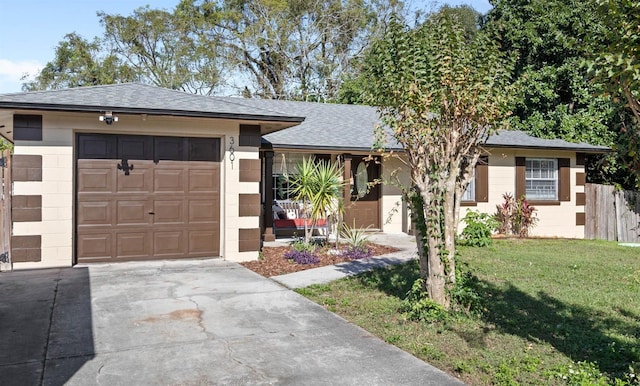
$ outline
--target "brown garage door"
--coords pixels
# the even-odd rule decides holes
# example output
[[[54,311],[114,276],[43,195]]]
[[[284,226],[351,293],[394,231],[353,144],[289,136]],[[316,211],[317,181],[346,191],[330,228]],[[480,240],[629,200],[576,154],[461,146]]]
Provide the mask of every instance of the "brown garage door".
[[[77,139],[76,254],[78,262],[89,262],[208,257],[219,256],[220,232],[219,228],[220,204],[220,140],[216,138],[191,138],[114,135],[78,134]]]

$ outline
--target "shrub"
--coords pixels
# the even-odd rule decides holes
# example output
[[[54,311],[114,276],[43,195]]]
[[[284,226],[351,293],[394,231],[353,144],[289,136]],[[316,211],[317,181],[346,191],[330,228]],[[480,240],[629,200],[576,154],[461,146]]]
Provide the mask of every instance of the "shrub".
[[[466,313],[467,314],[474,314],[481,315],[484,307],[482,297],[477,290],[479,283],[479,278],[469,271],[463,271],[466,265],[456,260],[456,281],[454,286],[449,291],[452,303],[452,310]]]
[[[343,256],[353,260],[361,259],[371,257],[373,253],[372,252],[369,248],[363,247],[349,247],[348,249],[344,250],[342,254]]]
[[[528,203],[528,202],[523,196],[517,201],[514,225],[514,230],[519,237],[528,237],[530,229],[534,227],[538,220],[535,214],[536,209]]]
[[[356,248],[365,248],[365,246],[368,241],[368,237],[365,232],[370,228],[368,227],[364,229],[355,227],[355,220],[354,222],[354,226],[350,227],[345,224],[341,232],[341,236],[351,247]]]
[[[498,233],[507,235],[511,234],[511,228],[512,218],[514,211],[515,205],[515,201],[513,197],[510,193],[504,193],[503,196],[504,200],[502,204],[496,206],[497,208],[497,213],[495,214],[495,218],[498,223]]]
[[[436,303],[428,297],[427,291],[423,291],[423,279],[419,278],[413,283],[412,287],[408,292],[406,297],[403,301],[400,310],[409,320],[431,322],[443,321],[447,316],[447,312],[444,307]]]
[[[498,224],[498,233],[508,235],[513,234],[519,237],[528,237],[530,231],[537,223],[538,219],[536,216],[537,209],[529,204],[525,197],[521,196],[517,201],[509,192],[503,195],[504,202],[497,206],[497,211],[494,216]]]
[[[316,255],[311,252],[307,251],[302,251],[292,250],[286,253],[285,253],[284,257],[289,260],[293,260],[295,263],[304,265],[309,264],[315,264],[320,262],[320,259]]]
[[[498,222],[495,217],[488,214],[475,211],[468,210],[463,220],[466,224],[466,225],[460,236],[460,244],[463,245],[482,247],[488,246],[492,244],[491,234],[498,228]]]
[[[315,254],[317,247],[313,243],[307,242],[301,238],[297,238],[290,244],[291,250],[285,253],[284,257],[289,260],[292,260],[298,264],[317,264],[320,260]]]
[[[316,250],[316,245],[311,242],[306,242],[305,239],[300,238],[296,238],[290,245],[293,251],[314,253]]]

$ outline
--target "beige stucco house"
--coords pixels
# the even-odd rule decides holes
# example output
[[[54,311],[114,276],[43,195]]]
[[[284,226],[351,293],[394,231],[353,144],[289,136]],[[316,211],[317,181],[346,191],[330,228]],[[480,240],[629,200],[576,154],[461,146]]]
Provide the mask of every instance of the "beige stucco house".
[[[297,160],[310,155],[340,163],[352,185],[343,195],[347,204],[346,222],[387,232],[407,232],[410,227],[399,189],[384,183],[357,195],[364,183],[380,178],[384,181],[396,169],[404,180],[408,174],[399,160],[370,161],[374,127],[379,122],[374,108],[363,106],[257,100],[200,96],[139,84],[124,84],[51,91],[0,95],[0,134],[14,144],[12,164],[11,244],[10,257],[15,269],[69,266],[77,263],[177,258],[219,257],[233,261],[256,259],[263,240],[275,238],[271,201],[288,201],[282,175],[288,173]],[[488,139],[484,161],[477,166],[475,179],[463,205],[493,214],[504,193],[527,194],[539,211],[539,223],[532,234],[542,236],[584,238],[584,154],[603,152],[606,148],[557,140],[541,140],[519,132],[503,132]],[[388,143],[387,149],[401,151],[397,144]]]

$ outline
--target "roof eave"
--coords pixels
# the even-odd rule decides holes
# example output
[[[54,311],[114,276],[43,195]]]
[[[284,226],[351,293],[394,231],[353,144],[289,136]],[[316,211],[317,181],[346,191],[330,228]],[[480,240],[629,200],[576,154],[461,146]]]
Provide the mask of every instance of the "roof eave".
[[[280,144],[276,144],[268,142],[262,144],[262,147],[266,149],[280,150],[316,150],[321,151],[344,152],[379,152],[369,147],[357,147],[335,146],[324,146],[302,145]],[[394,152],[405,151],[400,148],[385,148],[383,152]]]
[[[486,148],[502,148],[515,149],[538,150],[546,150],[567,151],[576,152],[597,154],[601,154],[608,153],[612,151],[610,148],[601,148],[603,149],[593,148],[574,147],[552,146],[530,146],[514,145],[492,144],[484,144],[483,147]]]
[[[133,108],[117,106],[86,106],[55,104],[29,103],[23,102],[4,102],[0,101],[0,108],[48,111],[79,112],[95,112],[112,111],[121,114],[137,114],[160,115],[166,115],[184,117],[209,118],[229,119],[259,121],[287,122],[296,123],[300,123],[304,121],[305,117],[291,116],[249,114],[243,114],[211,112],[159,109]]]

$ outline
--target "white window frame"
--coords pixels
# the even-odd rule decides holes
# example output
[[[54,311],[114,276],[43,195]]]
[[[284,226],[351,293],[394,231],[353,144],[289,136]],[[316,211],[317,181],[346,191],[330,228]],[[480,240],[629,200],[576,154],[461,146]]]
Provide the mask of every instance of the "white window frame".
[[[527,200],[546,201],[557,201],[559,194],[558,158],[531,158],[527,157],[525,160],[525,193]]]

